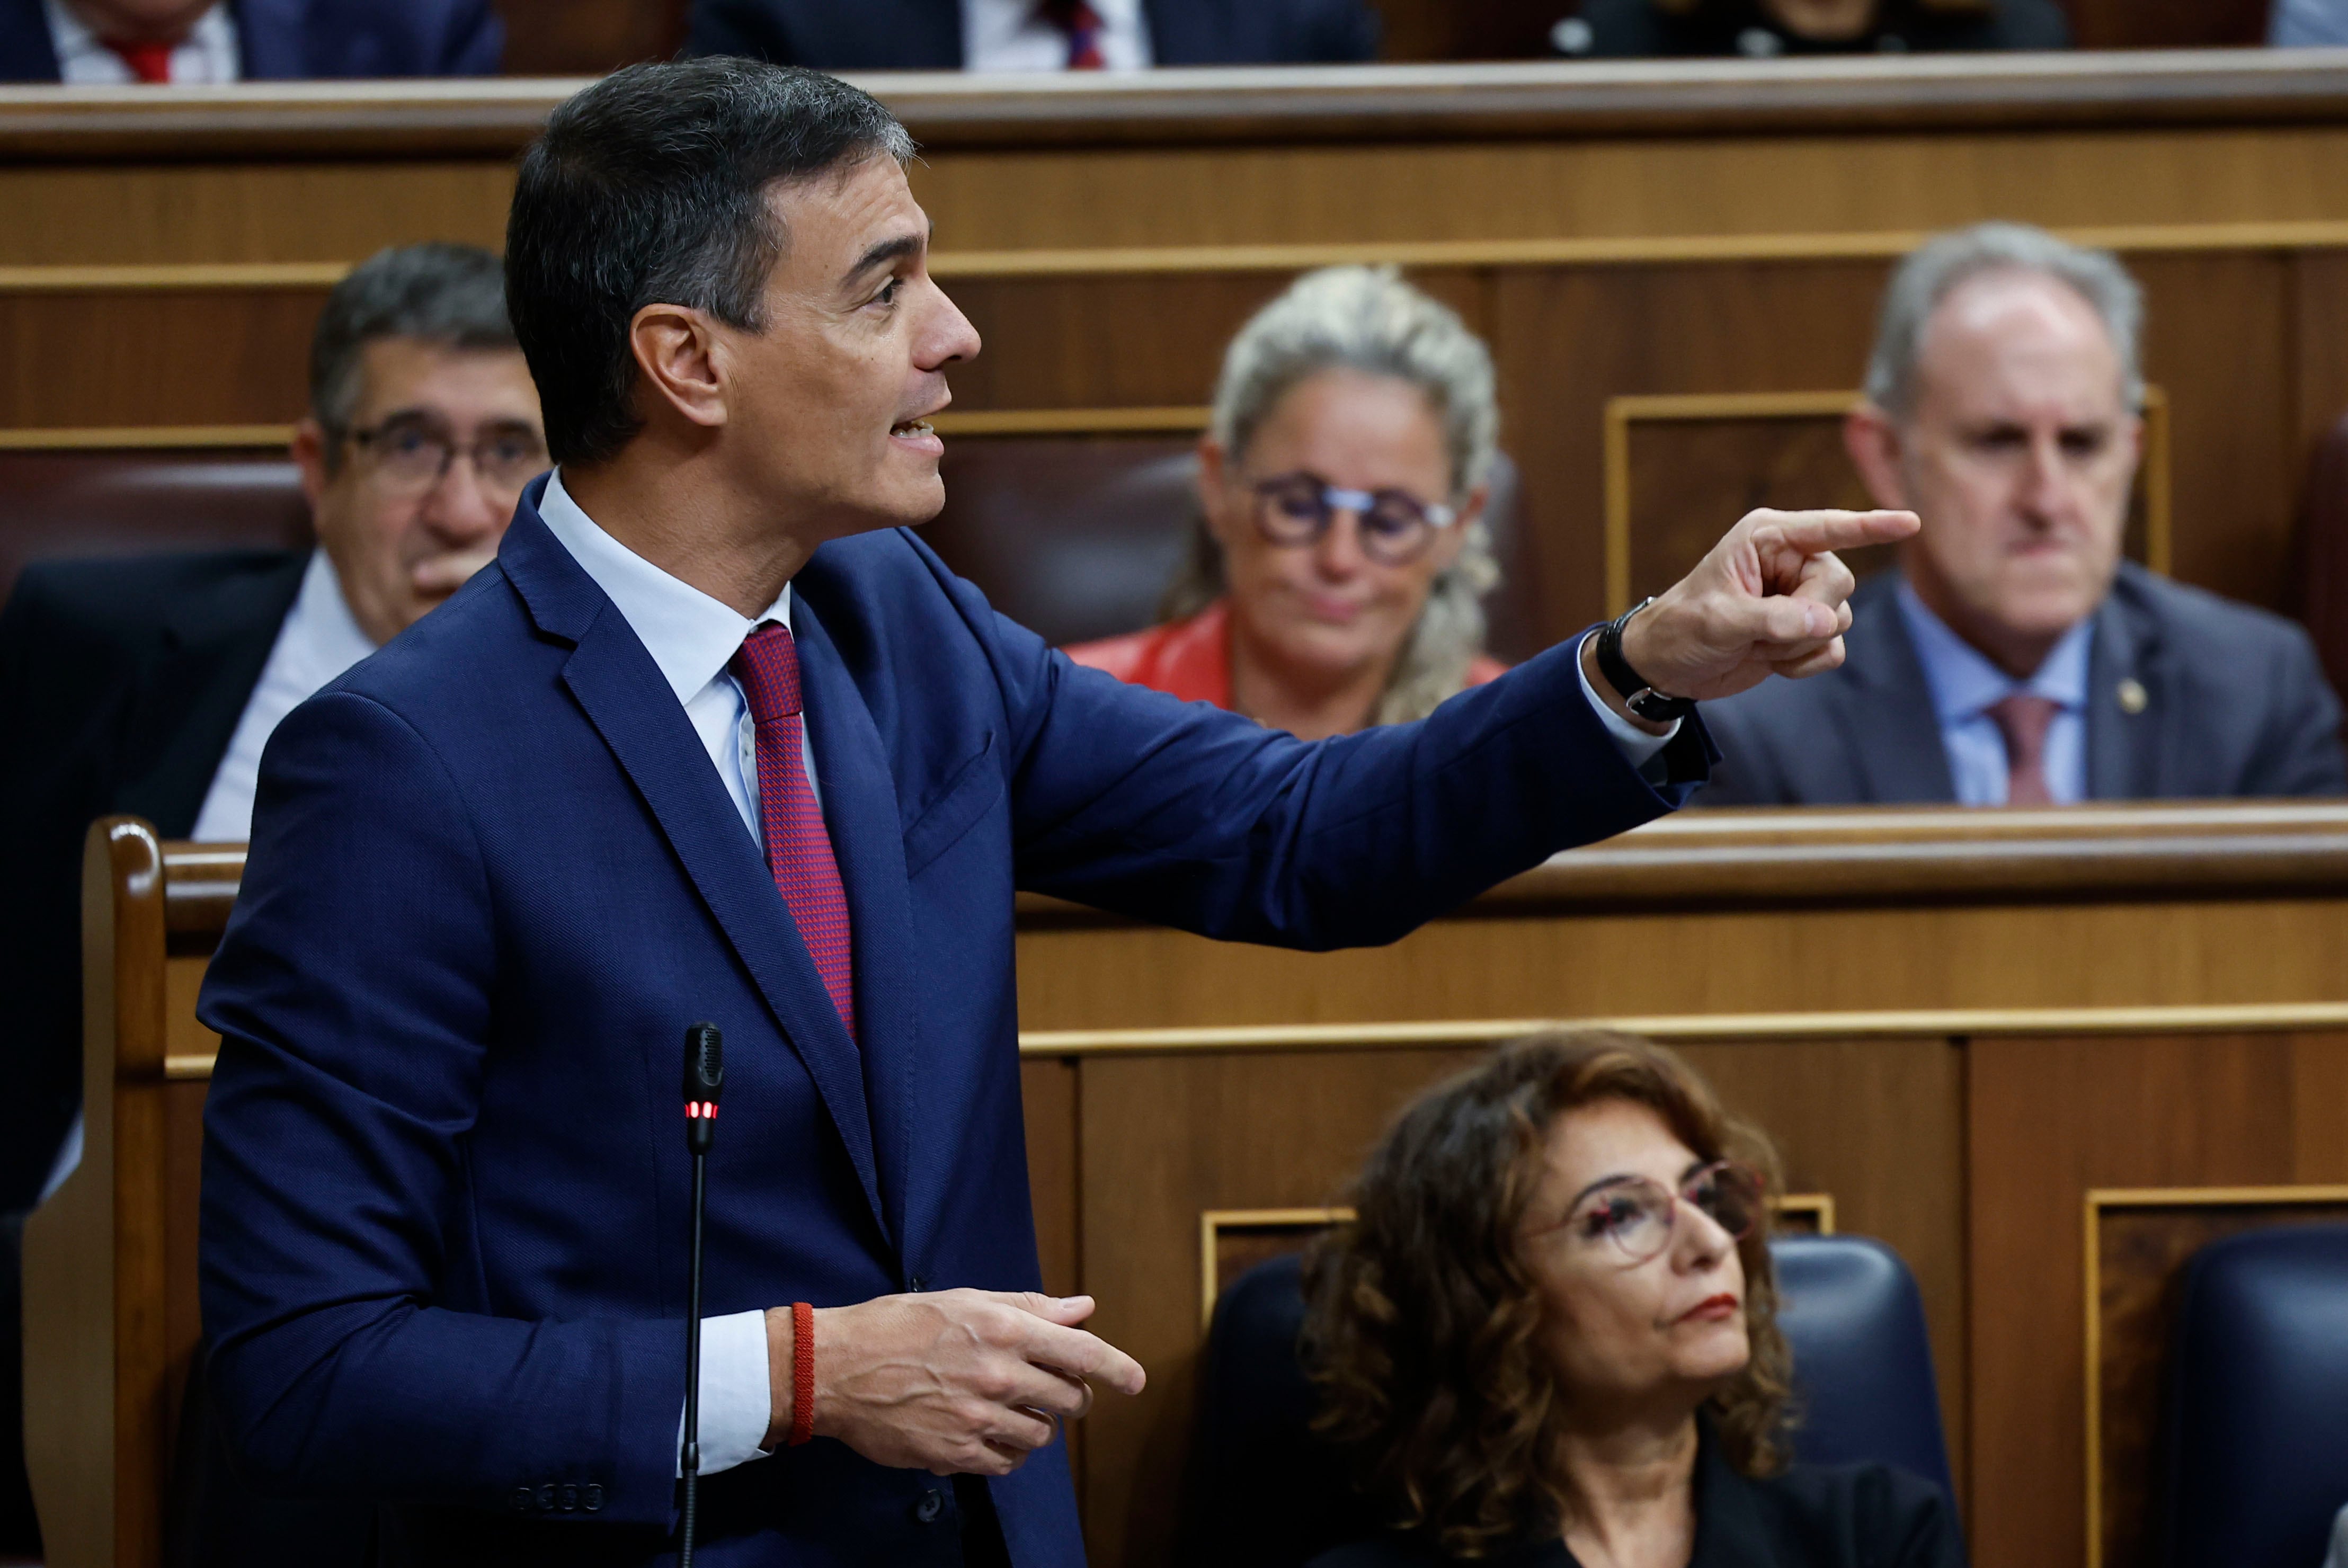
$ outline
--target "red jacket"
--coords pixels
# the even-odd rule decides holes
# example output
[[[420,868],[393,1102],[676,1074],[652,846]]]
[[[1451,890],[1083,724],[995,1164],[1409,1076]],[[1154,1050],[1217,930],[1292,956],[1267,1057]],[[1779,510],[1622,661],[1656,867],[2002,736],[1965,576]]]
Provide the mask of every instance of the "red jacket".
[[[1231,708],[1228,599],[1219,598],[1194,616],[1130,634],[1067,646],[1065,651],[1076,663],[1103,670],[1126,682],[1163,691],[1184,700],[1205,701],[1226,709]],[[1489,682],[1508,667],[1490,657],[1478,655],[1469,666],[1466,684],[1475,686]]]

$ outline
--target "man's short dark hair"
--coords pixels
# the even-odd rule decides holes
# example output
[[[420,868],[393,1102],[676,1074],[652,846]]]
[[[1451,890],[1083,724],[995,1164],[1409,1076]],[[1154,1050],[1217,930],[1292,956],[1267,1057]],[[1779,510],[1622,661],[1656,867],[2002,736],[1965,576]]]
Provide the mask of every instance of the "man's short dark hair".
[[[769,189],[887,155],[903,163],[912,157],[911,139],[883,106],[867,94],[819,72],[724,57],[635,65],[614,73],[561,105],[522,161],[510,212],[506,253],[507,292],[516,329],[540,393],[549,449],[556,462],[590,463],[614,456],[639,429],[629,326],[638,310],[655,302],[698,309],[746,332],[765,329],[764,287],[788,241],[767,202]]]
[[[513,350],[518,345],[506,308],[501,263],[493,253],[476,246],[434,242],[383,250],[356,267],[332,289],[314,333],[308,368],[312,416],[335,437],[347,432],[359,399],[361,358],[366,344],[386,338],[418,338],[460,350]],[[330,459],[341,444],[329,442]]]

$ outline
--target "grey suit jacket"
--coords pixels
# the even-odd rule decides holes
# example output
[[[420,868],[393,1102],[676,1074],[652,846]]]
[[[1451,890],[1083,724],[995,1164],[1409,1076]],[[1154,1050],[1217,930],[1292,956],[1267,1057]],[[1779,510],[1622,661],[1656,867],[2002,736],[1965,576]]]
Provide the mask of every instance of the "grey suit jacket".
[[[2126,564],[2095,617],[2088,689],[2087,794],[2093,799],[2348,795],[2348,757],[2340,739],[2341,709],[2306,632],[2295,623]],[[1843,667],[1805,681],[1776,680],[1703,709],[1725,758],[1699,805],[1952,803],[1955,790],[1924,671],[1897,605],[1895,572],[1866,582],[1855,594]],[[2118,692],[2132,678],[2149,699],[2134,714],[2123,709]]]

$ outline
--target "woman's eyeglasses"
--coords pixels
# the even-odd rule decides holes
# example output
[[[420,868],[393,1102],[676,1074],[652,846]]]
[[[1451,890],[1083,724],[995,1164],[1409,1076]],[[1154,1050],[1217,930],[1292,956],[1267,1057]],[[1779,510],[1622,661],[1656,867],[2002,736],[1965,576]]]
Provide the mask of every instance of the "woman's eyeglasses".
[[[544,441],[529,427],[516,425],[493,428],[469,444],[459,443],[448,428],[436,420],[411,416],[393,418],[373,427],[345,432],[354,447],[367,454],[384,485],[400,493],[419,494],[431,490],[446,476],[459,452],[467,456],[483,490],[514,494],[548,464]]]
[[[1450,506],[1425,503],[1406,490],[1390,488],[1369,492],[1329,484],[1315,474],[1301,471],[1261,480],[1253,486],[1257,530],[1268,542],[1283,547],[1313,545],[1327,532],[1339,511],[1354,512],[1362,550],[1371,560],[1386,566],[1406,565],[1424,553],[1438,532],[1454,523],[1457,514]]]
[[[1645,1262],[1670,1246],[1682,1202],[1708,1217],[1734,1240],[1742,1241],[1760,1226],[1765,1208],[1765,1186],[1760,1177],[1746,1167],[1725,1160],[1704,1166],[1691,1173],[1675,1192],[1645,1177],[1624,1177],[1603,1184],[1586,1195],[1561,1227],[1579,1242],[1610,1243],[1632,1263]]]

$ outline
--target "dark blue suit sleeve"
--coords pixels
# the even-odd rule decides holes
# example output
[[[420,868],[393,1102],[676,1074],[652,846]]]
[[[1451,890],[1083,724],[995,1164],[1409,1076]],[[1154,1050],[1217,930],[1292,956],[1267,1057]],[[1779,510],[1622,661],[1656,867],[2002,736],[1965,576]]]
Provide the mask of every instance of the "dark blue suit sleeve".
[[[500,922],[479,846],[447,769],[411,727],[370,699],[331,691],[290,715],[269,745],[244,887],[198,1011],[223,1040],[206,1109],[200,1250],[202,1309],[220,1414],[235,1449],[265,1489],[324,1496],[361,1477],[373,1499],[502,1508],[517,1487],[572,1483],[603,1488],[602,1522],[667,1522],[683,1390],[682,1324],[626,1320],[524,1321],[451,1310],[437,1299],[443,1280],[474,1278],[463,1168],[492,1027]]]
[[[2342,708],[2324,675],[2313,645],[2304,631],[2293,626],[2280,645],[2273,669],[2263,684],[2275,696],[2273,715],[2253,758],[2245,793],[2277,796],[2348,796],[2348,752],[2342,744]]]
[[[948,580],[971,614],[985,616],[1008,713],[1017,872],[1022,886],[1211,936],[1316,950],[1387,943],[1559,850],[1612,836],[1683,804],[1714,757],[1699,720],[1688,723],[1668,751],[1677,782],[1655,789],[1628,764],[1580,688],[1577,638],[1446,704],[1426,720],[1310,744],[1205,704],[1185,704],[1075,665],[1029,633],[986,612],[974,589]]]

